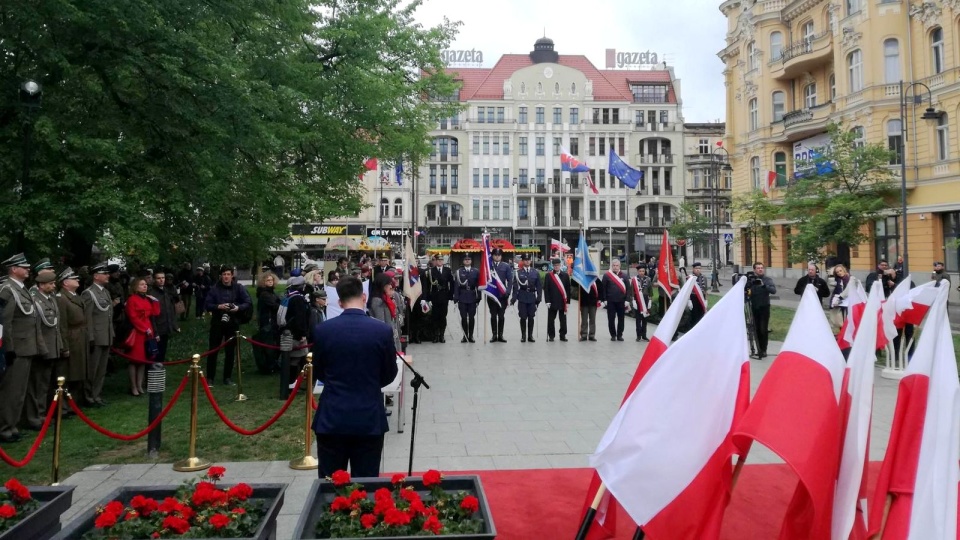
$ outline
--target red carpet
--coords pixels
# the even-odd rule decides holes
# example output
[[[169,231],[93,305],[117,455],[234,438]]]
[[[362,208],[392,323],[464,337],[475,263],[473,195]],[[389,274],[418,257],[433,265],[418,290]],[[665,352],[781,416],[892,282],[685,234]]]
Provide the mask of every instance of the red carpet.
[[[591,475],[592,469],[537,469],[525,470],[444,472],[448,474],[479,474],[490,505],[499,539],[507,540],[550,539],[574,539],[579,525],[580,512]],[[796,485],[796,477],[786,465],[758,465],[745,465],[725,516],[722,538],[731,540],[776,538],[788,503]],[[618,539],[631,539],[636,527],[621,509],[618,519]],[[870,494],[881,463],[870,463]]]

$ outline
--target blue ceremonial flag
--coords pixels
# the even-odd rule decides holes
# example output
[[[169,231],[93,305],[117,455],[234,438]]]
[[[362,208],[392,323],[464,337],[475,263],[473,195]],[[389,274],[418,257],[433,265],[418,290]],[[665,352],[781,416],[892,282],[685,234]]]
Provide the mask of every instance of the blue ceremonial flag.
[[[609,155],[608,173],[617,178],[627,187],[631,189],[636,189],[639,182],[643,177],[643,172],[633,168],[628,165],[610,148],[608,151]]]
[[[592,259],[590,259],[586,241],[584,234],[581,232],[575,255],[572,279],[580,285],[585,291],[589,291],[590,287],[598,278],[599,272]]]
[[[404,170],[402,160],[398,160],[398,161],[395,167],[396,179],[398,185],[402,187],[402,177]]]

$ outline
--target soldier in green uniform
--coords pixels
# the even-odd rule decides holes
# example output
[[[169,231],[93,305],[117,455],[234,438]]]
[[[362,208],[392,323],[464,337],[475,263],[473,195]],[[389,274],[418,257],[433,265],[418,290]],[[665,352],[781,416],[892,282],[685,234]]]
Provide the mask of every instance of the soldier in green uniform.
[[[86,405],[102,406],[106,403],[101,396],[109,355],[109,350],[115,336],[113,322],[114,301],[108,288],[109,282],[109,271],[106,263],[102,263],[90,269],[93,276],[93,284],[83,292],[81,296],[84,306],[89,347],[87,390],[86,394],[90,400]]]
[[[64,347],[59,328],[59,309],[54,295],[56,284],[56,274],[52,268],[44,268],[36,275],[36,290],[31,292],[40,324],[40,335],[45,345],[46,353],[34,359],[31,364],[26,396],[21,417],[21,424],[25,429],[39,431],[43,424],[49,403],[47,399],[50,386]]]
[[[80,278],[71,268],[67,268],[59,275],[60,289],[57,298],[60,315],[60,328],[65,350],[66,363],[65,376],[71,393],[78,402],[85,404],[91,401],[84,383],[87,378],[88,341],[83,301],[78,293]]]

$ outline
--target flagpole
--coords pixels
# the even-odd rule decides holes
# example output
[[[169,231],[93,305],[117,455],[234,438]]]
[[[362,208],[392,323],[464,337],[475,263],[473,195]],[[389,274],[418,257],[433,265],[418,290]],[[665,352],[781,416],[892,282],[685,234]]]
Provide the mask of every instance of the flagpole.
[[[577,534],[574,540],[585,540],[585,539],[594,520],[599,506],[606,491],[606,484],[600,483],[597,493],[590,507],[584,516]]]

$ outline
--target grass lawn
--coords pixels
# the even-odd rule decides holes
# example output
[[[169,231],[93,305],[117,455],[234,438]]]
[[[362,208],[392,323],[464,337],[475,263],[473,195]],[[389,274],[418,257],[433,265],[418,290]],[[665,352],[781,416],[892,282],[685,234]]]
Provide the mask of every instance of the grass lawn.
[[[110,464],[171,462],[187,457],[188,445],[190,397],[188,387],[162,424],[162,442],[160,456],[156,460],[148,458],[146,451],[146,437],[132,442],[118,441],[97,433],[76,417],[64,422],[62,431],[60,480],[92,464]],[[237,434],[221,422],[200,388],[198,407],[198,430],[197,455],[212,462],[271,460],[289,460],[303,455],[304,393],[273,426],[256,436],[247,437]],[[249,400],[235,403],[236,387],[221,386],[223,354],[221,350],[214,394],[221,407],[233,422],[247,429],[257,427],[270,418],[282,404],[279,398],[279,375],[261,375],[257,373],[250,344],[241,341],[244,393]],[[148,398],[129,396],[125,361],[117,360],[117,371],[107,377],[104,394],[108,407],[83,411],[96,423],[112,431],[123,434],[136,433],[148,425]],[[18,470],[0,462],[0,479],[15,477],[28,484],[49,484],[52,480],[52,456],[54,435],[52,426],[32,462]],[[175,360],[206,351],[209,318],[199,321],[191,317],[171,341],[167,359]],[[164,403],[169,399],[188,370],[189,364],[169,367]],[[4,445],[4,450],[15,459],[22,459],[34,438],[19,443]],[[254,324],[248,324],[240,331],[250,338],[255,334]],[[205,359],[201,359],[201,368],[205,370]]]

